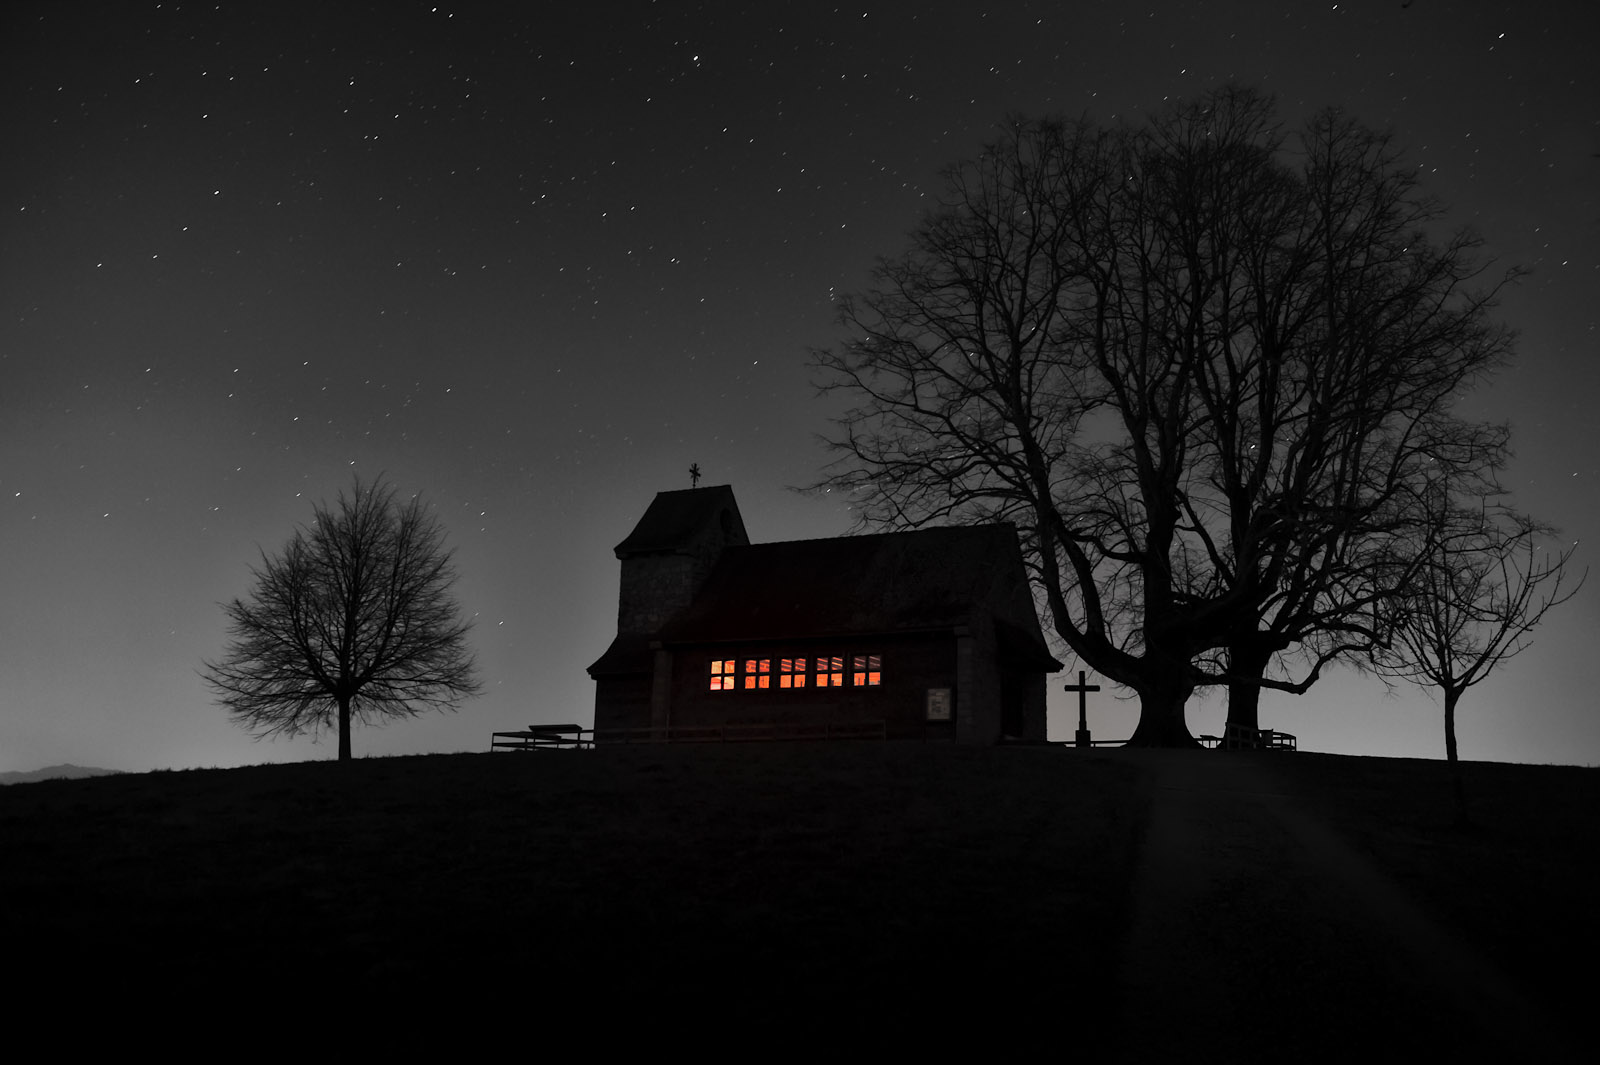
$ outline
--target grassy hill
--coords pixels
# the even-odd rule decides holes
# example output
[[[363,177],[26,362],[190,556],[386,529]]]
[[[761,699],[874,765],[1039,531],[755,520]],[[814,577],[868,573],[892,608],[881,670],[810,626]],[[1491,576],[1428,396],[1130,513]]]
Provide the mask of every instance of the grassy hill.
[[[1340,833],[1415,899],[1501,968],[1511,980],[1563,1018],[1587,1017],[1599,985],[1592,971],[1592,960],[1600,955],[1600,913],[1593,902],[1600,877],[1600,768],[1463,762],[1472,828],[1457,828],[1448,767],[1435,761],[1305,754],[1293,756],[1291,779],[1298,800]]]
[[[1115,981],[1150,786],[1136,756],[1039,748],[980,748],[867,743],[646,747],[585,752],[410,757],[52,781],[0,789],[0,923],[11,964],[29,972],[24,1002],[122,1007],[142,1018],[248,1016],[255,1031],[273,1011],[348,1010],[386,1037],[577,1025],[593,1040],[627,1043],[669,1030],[728,1038],[837,1039],[934,1048],[991,1041],[998,1031],[1056,1046],[1102,1044],[1121,1005]],[[1556,951],[1591,956],[1600,939],[1590,900],[1600,834],[1600,773],[1587,769],[1469,764],[1469,786],[1483,830],[1453,831],[1444,768],[1436,763],[1305,755],[1274,756],[1301,801],[1502,966],[1520,985],[1566,1009],[1586,1009],[1592,982],[1579,986],[1550,970]]]

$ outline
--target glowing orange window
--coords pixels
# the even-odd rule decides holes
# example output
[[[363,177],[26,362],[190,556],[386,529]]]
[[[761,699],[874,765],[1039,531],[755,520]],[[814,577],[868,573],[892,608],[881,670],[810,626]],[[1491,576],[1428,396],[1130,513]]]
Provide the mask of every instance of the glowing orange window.
[[[816,670],[817,676],[816,683],[818,687],[838,687],[843,685],[844,672],[843,674],[844,662],[843,656],[816,658]]]
[[[715,660],[711,661],[709,689],[713,691],[733,690],[735,685],[736,660]]]
[[[807,679],[806,666],[806,658],[782,658],[779,665],[779,688],[805,688]]]
[[[854,686],[879,686],[881,682],[881,655],[857,655],[852,657],[852,682]]]
[[[764,689],[770,687],[771,659],[745,659],[744,664],[744,688],[749,689],[759,688]]]

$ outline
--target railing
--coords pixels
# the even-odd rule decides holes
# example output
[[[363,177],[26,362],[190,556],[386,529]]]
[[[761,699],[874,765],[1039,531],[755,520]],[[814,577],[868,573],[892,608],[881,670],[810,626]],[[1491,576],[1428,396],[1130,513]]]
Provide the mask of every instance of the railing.
[[[1245,728],[1241,726],[1228,725],[1223,737],[1205,734],[1195,737],[1201,746],[1208,749],[1245,750],[1297,750],[1297,738],[1291,734],[1270,730]],[[1096,739],[1089,742],[1091,746],[1125,746],[1128,740],[1114,740]],[[1075,740],[1048,741],[1055,746],[1070,747],[1082,746]]]
[[[588,749],[597,745],[665,743],[829,741],[844,740],[887,740],[887,729],[884,720],[858,722],[773,722],[717,725],[587,729],[574,725],[535,725],[519,732],[496,732],[492,734],[491,750]]]
[[[1294,735],[1282,732],[1230,724],[1225,727],[1224,734],[1220,741],[1220,746],[1226,750],[1297,750],[1297,739]],[[1211,737],[1202,737],[1203,741]]]

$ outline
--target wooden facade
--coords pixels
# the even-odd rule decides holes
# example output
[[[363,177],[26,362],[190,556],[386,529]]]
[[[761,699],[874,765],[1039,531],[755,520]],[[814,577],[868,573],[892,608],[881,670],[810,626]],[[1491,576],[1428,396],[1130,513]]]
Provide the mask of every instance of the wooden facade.
[[[750,545],[729,486],[659,493],[631,534],[614,550],[622,566],[617,637],[588,671],[596,683],[595,729],[602,736],[622,729],[668,736],[669,730],[697,726],[882,723],[886,736],[977,743],[1045,739],[1045,675],[1061,668],[1044,645],[1013,526],[1001,524]]]

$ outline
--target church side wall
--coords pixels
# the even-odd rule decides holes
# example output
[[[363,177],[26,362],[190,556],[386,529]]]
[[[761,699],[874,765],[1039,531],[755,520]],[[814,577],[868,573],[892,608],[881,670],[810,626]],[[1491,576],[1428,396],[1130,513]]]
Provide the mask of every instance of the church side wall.
[[[972,678],[964,703],[969,731],[962,738],[968,742],[980,744],[995,744],[1001,737],[1001,679],[998,666],[998,652],[995,627],[987,617],[973,627],[970,637],[973,643]]]
[[[1024,695],[1024,728],[1023,739],[1029,742],[1044,743],[1047,739],[1047,675],[1042,673],[1032,673],[1027,677]]]
[[[651,677],[647,674],[602,677],[597,680],[594,719],[594,727],[597,731],[621,729],[647,729],[651,723]]]
[[[995,705],[994,736],[997,740],[1004,731],[1016,731],[1017,720],[1012,718],[1008,729],[1001,703],[1005,697],[1020,700],[1020,730],[1017,737],[1029,742],[1044,742],[1047,738],[1047,694],[1050,675],[1044,672],[1005,665],[1001,656],[991,655],[990,660],[994,665]],[[1048,647],[1041,624],[1040,613],[1019,554],[1013,567],[998,578],[989,593],[987,607],[991,614],[985,627],[989,631],[989,647],[997,650],[998,636],[992,621],[997,618],[1039,637],[1041,647]]]

